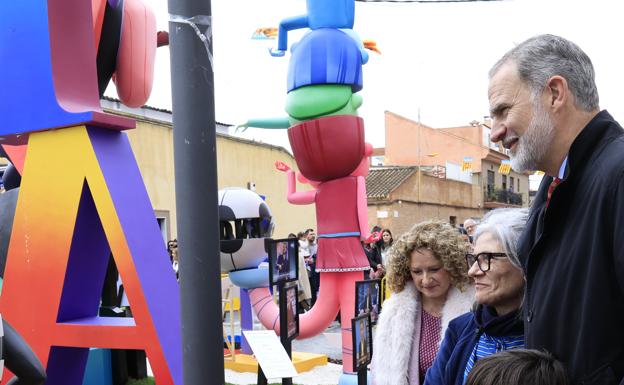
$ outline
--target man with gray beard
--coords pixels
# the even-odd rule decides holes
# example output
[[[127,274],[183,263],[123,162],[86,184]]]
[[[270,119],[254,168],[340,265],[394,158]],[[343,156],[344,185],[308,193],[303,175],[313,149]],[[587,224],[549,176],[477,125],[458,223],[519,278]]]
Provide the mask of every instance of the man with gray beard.
[[[592,63],[587,55],[574,43],[554,35],[541,35],[527,40],[506,53],[491,69],[488,94],[493,125],[491,135],[492,142],[501,141],[511,152],[511,165],[517,172],[541,170],[546,173],[531,209],[528,223],[520,241],[520,255],[527,281],[524,304],[525,347],[546,350],[565,363],[574,384],[624,385],[624,130],[606,110],[600,110]]]

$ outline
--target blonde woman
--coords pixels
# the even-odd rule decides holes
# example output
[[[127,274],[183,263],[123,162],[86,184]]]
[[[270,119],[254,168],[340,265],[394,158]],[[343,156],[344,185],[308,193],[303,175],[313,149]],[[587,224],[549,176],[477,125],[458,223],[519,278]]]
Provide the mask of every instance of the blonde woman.
[[[372,384],[377,385],[422,385],[427,370],[432,364],[439,348],[440,343],[450,320],[468,311],[474,299],[474,289],[465,267],[466,244],[461,238],[459,233],[448,224],[436,221],[427,221],[416,225],[396,241],[389,251],[387,281],[393,293],[384,304],[379,320],[375,336],[372,364]]]

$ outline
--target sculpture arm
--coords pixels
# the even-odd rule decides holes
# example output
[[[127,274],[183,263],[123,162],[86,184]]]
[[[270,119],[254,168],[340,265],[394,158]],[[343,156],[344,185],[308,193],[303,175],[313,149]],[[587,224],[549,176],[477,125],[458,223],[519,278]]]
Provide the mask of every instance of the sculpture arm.
[[[275,57],[280,57],[284,55],[287,50],[287,39],[288,31],[296,29],[306,28],[309,26],[307,14],[302,16],[298,16],[287,18],[281,21],[279,26],[278,39],[278,45],[277,50],[270,49],[270,54]]]
[[[365,178],[361,176],[357,176],[357,188],[356,192],[357,196],[357,209],[358,221],[360,229],[360,238],[365,241],[370,235],[368,227],[368,215],[367,202],[366,189]]]
[[[236,126],[237,132],[239,128],[243,128],[243,133],[248,127],[271,129],[286,129],[290,127],[290,120],[286,117],[280,117],[276,118],[251,119],[244,123]]]
[[[303,205],[315,203],[316,191],[310,191],[296,192],[296,183],[295,172],[291,170],[287,170],[287,199],[291,204],[298,205]]]

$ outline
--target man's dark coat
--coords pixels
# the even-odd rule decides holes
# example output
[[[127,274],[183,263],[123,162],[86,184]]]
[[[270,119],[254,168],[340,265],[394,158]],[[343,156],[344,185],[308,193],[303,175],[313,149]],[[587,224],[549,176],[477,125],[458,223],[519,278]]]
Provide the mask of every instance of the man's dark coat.
[[[544,177],[529,216],[527,227],[520,240],[520,254],[527,278],[527,286],[524,304],[524,316],[526,347],[549,350],[567,366],[574,384],[624,385],[624,130],[606,111],[602,111],[583,129],[570,148],[564,180],[555,189],[546,210],[547,193],[552,177]]]

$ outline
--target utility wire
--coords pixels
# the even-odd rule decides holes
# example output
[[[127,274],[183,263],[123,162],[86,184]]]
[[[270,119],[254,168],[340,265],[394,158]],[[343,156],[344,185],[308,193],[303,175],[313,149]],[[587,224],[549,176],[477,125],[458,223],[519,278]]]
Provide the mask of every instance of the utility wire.
[[[355,0],[356,2],[383,3],[450,3],[471,2],[495,2],[510,1],[508,0]]]

